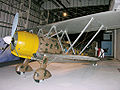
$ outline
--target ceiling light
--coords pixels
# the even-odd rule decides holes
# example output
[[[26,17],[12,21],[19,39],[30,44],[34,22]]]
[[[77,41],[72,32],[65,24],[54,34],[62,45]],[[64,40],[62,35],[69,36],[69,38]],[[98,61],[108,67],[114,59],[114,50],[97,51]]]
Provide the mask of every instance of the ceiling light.
[[[65,12],[63,12],[63,16],[66,17],[67,15],[67,13]]]

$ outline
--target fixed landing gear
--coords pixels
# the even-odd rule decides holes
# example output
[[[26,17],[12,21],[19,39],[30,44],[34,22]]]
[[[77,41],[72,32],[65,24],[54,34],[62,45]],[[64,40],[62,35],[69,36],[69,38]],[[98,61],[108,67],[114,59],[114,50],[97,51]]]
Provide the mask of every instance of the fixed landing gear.
[[[45,55],[42,59],[43,60],[38,61],[40,65],[40,69],[39,67],[35,72],[33,76],[34,81],[38,83],[44,81],[46,79],[50,78],[52,76],[50,72],[46,69],[48,60]],[[16,66],[16,73],[20,75],[24,75],[26,73],[24,72],[29,72],[33,71],[32,67],[29,65],[28,65],[30,60],[26,59],[23,64],[20,64]]]
[[[94,66],[98,66],[97,62],[95,62],[91,65]]]
[[[28,64],[30,60],[26,59],[23,64],[20,64],[16,66],[16,73],[20,75],[22,75],[26,73],[24,72],[29,72],[33,71],[32,67],[29,65]]]
[[[43,68],[40,68],[36,70],[34,74],[33,79],[36,80],[34,81],[38,83],[44,81],[44,79],[47,79],[51,77],[51,73],[47,70]]]
[[[38,83],[44,81],[44,79],[47,79],[51,77],[52,76],[50,72],[46,69],[48,60],[45,55],[43,58],[43,60],[39,61],[38,61],[40,65],[40,68],[35,71],[33,78],[35,81],[36,82]]]

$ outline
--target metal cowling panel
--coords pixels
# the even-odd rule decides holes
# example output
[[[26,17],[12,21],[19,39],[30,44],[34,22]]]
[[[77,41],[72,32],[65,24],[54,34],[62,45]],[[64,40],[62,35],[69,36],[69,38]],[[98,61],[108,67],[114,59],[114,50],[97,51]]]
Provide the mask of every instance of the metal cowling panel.
[[[39,39],[37,35],[27,32],[23,31],[19,31],[17,32],[18,34],[18,39],[17,44],[14,50],[10,52],[13,54],[20,57],[25,58],[31,59],[32,56],[33,58],[33,54],[37,52],[39,44]],[[17,54],[16,52],[17,50]]]

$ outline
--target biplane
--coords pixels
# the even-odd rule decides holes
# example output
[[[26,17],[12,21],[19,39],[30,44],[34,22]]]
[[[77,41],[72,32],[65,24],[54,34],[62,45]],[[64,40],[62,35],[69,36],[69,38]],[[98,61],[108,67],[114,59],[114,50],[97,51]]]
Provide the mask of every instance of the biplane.
[[[59,61],[60,59],[64,59],[76,60],[80,61],[83,60],[96,62],[101,60],[95,57],[83,56],[81,55],[94,39],[99,33],[102,30],[112,30],[120,28],[120,22],[119,24],[120,18],[120,12],[118,11],[108,11],[106,12],[105,12],[89,15],[72,19],[59,22],[51,24],[46,25],[41,27],[42,26],[38,26],[39,30],[37,34],[31,33],[32,32],[22,31],[16,30],[18,21],[19,14],[17,13],[15,16],[13,23],[11,37],[11,43],[10,45],[11,53],[16,56],[19,57],[25,58],[25,60],[23,63],[16,66],[16,71],[19,75],[20,74],[27,72],[33,71],[32,67],[29,64],[31,60],[35,60],[39,63],[40,67],[36,70],[33,77],[36,82],[39,82],[45,79],[47,79],[51,77],[51,73],[46,69],[49,62]],[[85,32],[89,32],[92,31],[96,31],[96,32],[90,40],[79,53],[79,55],[75,55],[75,51],[74,46],[78,40],[82,35]],[[62,39],[65,34],[69,42],[69,46],[71,46],[65,51],[63,46]],[[78,37],[77,37],[73,43],[71,42],[69,37],[68,34],[72,34],[73,33],[79,33]],[[72,50],[72,54],[68,53]],[[44,29],[46,32],[48,33],[44,33]],[[56,38],[52,38],[55,36],[56,36]]]

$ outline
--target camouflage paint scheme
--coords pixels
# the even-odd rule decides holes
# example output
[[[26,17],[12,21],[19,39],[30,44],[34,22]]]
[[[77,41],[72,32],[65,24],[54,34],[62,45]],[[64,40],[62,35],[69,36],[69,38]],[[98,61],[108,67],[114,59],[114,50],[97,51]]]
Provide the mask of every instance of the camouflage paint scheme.
[[[53,61],[55,57],[59,58],[66,58],[74,60],[74,59],[81,60],[79,59],[84,60],[84,59],[87,60],[91,60],[91,59],[96,62],[96,61],[100,60],[99,59],[87,57],[88,56],[72,55],[71,51],[70,53],[69,51],[69,55],[65,55],[63,51],[62,53],[62,49],[60,45],[58,40],[54,38],[42,37],[44,36],[40,37],[39,37],[36,35],[35,34],[23,31],[17,31],[15,34],[11,43],[11,53],[19,57],[26,58],[26,59],[23,64],[21,64],[17,65],[16,70],[17,73],[20,74],[27,72],[33,71],[32,67],[29,65],[30,61],[30,59],[33,60],[37,60],[38,64],[39,62],[40,68],[38,68],[35,72],[33,77],[36,82],[38,83],[42,80],[50,78],[52,76],[50,72],[45,68],[47,68],[48,60],[50,61],[50,58],[52,61],[51,57],[52,59],[53,57]],[[62,42],[63,46],[64,47],[68,48],[67,44],[63,43]]]
[[[61,46],[60,45],[57,39],[53,38],[49,39],[46,37],[42,38],[39,38],[39,46],[38,53],[44,53],[57,54],[61,54],[62,52]]]

